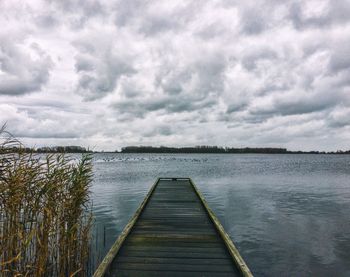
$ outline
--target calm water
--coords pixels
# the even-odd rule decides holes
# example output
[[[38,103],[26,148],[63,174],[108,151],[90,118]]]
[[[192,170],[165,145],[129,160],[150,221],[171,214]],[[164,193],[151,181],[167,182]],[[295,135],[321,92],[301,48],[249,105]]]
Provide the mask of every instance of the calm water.
[[[159,154],[96,154],[94,158],[95,181],[92,188],[97,237],[95,248],[96,252],[103,256],[120,233],[143,199],[156,178],[162,176],[191,176],[235,243],[254,275],[259,276],[350,276],[350,156],[340,155],[329,156],[323,155],[255,155]]]

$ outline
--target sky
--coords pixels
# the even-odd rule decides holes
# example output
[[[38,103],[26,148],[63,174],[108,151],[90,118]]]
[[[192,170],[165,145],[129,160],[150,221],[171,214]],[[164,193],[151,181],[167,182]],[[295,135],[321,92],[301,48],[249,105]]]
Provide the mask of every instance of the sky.
[[[36,1],[0,0],[0,125],[7,123],[7,130],[29,146],[80,145],[96,150],[115,150],[127,145],[178,146],[215,145],[231,147],[285,147],[291,150],[350,150],[350,0],[279,0],[244,1],[224,0],[168,0],[57,0]]]

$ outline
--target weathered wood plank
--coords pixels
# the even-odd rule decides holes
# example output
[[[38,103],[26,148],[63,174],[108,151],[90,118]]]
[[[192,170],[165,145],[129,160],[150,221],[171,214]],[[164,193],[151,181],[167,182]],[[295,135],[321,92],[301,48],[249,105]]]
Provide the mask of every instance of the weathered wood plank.
[[[162,258],[154,257],[129,257],[121,256],[123,257],[118,257],[116,261],[118,262],[125,263],[131,263],[152,264],[177,264],[183,265],[181,264],[192,265],[232,265],[232,261],[225,259],[221,259],[199,258],[174,258],[170,257],[168,258],[160,257]]]
[[[153,230],[156,228],[159,230],[169,230],[174,229],[176,230],[181,229],[188,230],[192,229],[203,230],[211,226],[208,224],[202,223],[194,224],[190,222],[185,223],[179,222],[168,222],[166,223],[140,223],[135,225],[138,229],[145,230],[149,229]]]
[[[234,272],[234,267],[232,263],[227,265],[227,264],[214,265],[202,264],[203,265],[193,264],[189,265],[187,264],[183,264],[180,266],[177,264],[149,264],[135,263],[123,262],[119,262],[114,266],[120,269],[146,270],[144,271],[151,270],[163,271],[167,272],[169,271],[190,272],[194,271],[217,272]]]
[[[183,240],[196,240],[211,241],[216,239],[216,236],[214,235],[200,234],[199,235],[195,234],[191,234],[183,233],[184,234],[178,233],[164,233],[166,234],[160,233],[147,233],[135,231],[132,232],[138,235],[142,235],[144,238],[163,239],[173,239],[175,238]]]
[[[170,271],[166,273],[166,277],[232,277],[232,273],[222,272],[219,273],[215,272],[192,272],[178,272]],[[116,270],[116,276],[121,277],[128,277],[132,276],[137,277],[164,277],[164,272],[160,271],[154,271],[134,270]]]
[[[189,225],[185,226],[181,224],[176,224],[172,225],[146,225],[148,226],[142,225],[138,225],[136,226],[138,231],[142,231],[146,232],[147,231],[156,232],[155,229],[159,232],[163,232],[161,233],[168,232],[190,232],[188,233],[197,232],[216,235],[216,234],[215,230],[205,229],[209,226],[203,225],[199,226],[193,225]]]
[[[170,251],[154,251],[148,250],[144,251],[138,250],[133,251],[129,250],[130,251],[121,251],[120,254],[121,256],[138,257],[149,257],[168,258],[166,257],[172,258],[198,258],[219,259],[227,259],[227,253],[223,253],[212,251],[208,251],[192,252],[182,251],[184,252],[178,251],[179,252],[168,250]],[[116,259],[113,263],[118,264]]]
[[[223,242],[217,239],[218,240],[206,241],[208,242],[200,241],[196,241],[186,240],[186,241],[175,239],[159,240],[158,238],[157,240],[151,239],[143,239],[141,240],[135,239],[131,240],[129,240],[123,245],[126,246],[139,246],[150,247],[148,246],[157,247],[179,247],[183,248],[188,247],[199,248],[203,247],[204,248],[216,248],[214,247],[224,248],[223,246]]]
[[[167,252],[171,253],[175,252],[188,253],[218,253],[225,254],[226,252],[222,246],[223,245],[218,245],[218,246],[210,248],[199,247],[191,246],[193,247],[172,246],[168,246],[158,247],[154,246],[150,247],[140,246],[126,246],[125,249],[124,249],[120,251],[120,255],[127,255],[129,251],[154,251],[160,255],[162,254],[158,252]]]
[[[135,241],[141,241],[139,242],[148,241],[153,241],[154,243],[167,241],[180,242],[193,242],[198,243],[217,242],[221,240],[217,237],[215,237],[211,236],[210,238],[196,237],[192,237],[188,239],[186,239],[181,236],[172,237],[164,236],[160,236],[152,237],[154,236],[136,235],[132,233],[131,232],[129,241],[128,242],[132,240]]]

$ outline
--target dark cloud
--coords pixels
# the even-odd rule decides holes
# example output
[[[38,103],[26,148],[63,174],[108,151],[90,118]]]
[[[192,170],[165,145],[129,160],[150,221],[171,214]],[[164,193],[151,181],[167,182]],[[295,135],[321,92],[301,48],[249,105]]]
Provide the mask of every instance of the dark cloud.
[[[55,17],[49,14],[45,14],[47,15],[41,15],[37,16],[35,20],[38,27],[43,28],[53,28],[59,25],[60,24],[59,20]]]
[[[232,113],[242,111],[247,107],[247,104],[245,103],[241,103],[237,102],[239,103],[233,103],[229,104],[226,110],[226,113]]]
[[[278,115],[286,116],[293,115],[300,115],[323,111],[331,108],[338,104],[341,98],[337,95],[330,93],[318,93],[306,92],[302,94],[296,92],[294,97],[291,95],[279,95],[274,98],[272,98],[272,102],[257,106],[257,108],[253,108],[250,112],[254,115],[261,115],[267,118]]]
[[[256,67],[257,63],[261,60],[272,60],[277,59],[278,56],[276,52],[269,48],[265,48],[265,49],[261,47],[262,48],[255,49],[254,51],[248,50],[243,56],[242,61],[242,65],[249,71],[254,70]]]
[[[33,132],[29,130],[24,130],[26,131],[16,131],[11,133],[16,137],[25,138],[48,139],[52,138],[57,139],[74,139],[80,137],[80,134],[76,132],[62,131],[47,131],[42,130],[42,132]]]
[[[186,28],[186,26],[201,8],[199,4],[194,1],[185,1],[181,3],[174,2],[174,3],[158,1],[153,2],[134,0],[128,1],[117,1],[115,8],[115,24],[122,27],[129,25],[147,36],[152,36],[160,34],[164,32],[177,32]]]
[[[150,18],[147,20],[145,20],[145,24],[143,24],[140,30],[141,31],[146,34],[151,35],[155,35],[155,34],[170,30],[175,31],[180,27],[180,23],[179,23],[177,18],[175,17],[168,17],[163,15],[161,16],[157,13],[154,17]]]
[[[329,68],[331,73],[338,73],[339,71],[346,70],[350,70],[350,37],[348,40],[340,41],[340,44],[336,46],[333,50],[332,56],[331,56],[329,64]]]
[[[76,57],[76,62],[75,67],[77,72],[84,71],[91,71],[96,67],[94,66],[95,62],[91,57],[87,56],[80,55]]]
[[[115,89],[120,78],[124,76],[128,76],[133,74],[136,72],[130,59],[128,53],[124,56],[118,51],[121,49],[114,49],[112,45],[113,41],[107,39],[103,42],[98,41],[96,42],[89,42],[83,41],[77,43],[78,49],[83,50],[83,54],[76,56],[76,61],[75,66],[76,70],[79,75],[79,81],[77,91],[87,100],[94,100],[99,98],[103,98],[106,94],[111,93]],[[102,49],[99,48],[100,45]]]
[[[157,97],[157,99],[147,98],[124,100],[119,102],[112,105],[112,107],[122,114],[128,114],[132,115],[136,117],[144,117],[147,113],[152,112],[161,111],[167,113],[175,113],[190,112],[194,112],[200,109],[204,109],[209,108],[215,105],[216,101],[213,99],[194,99],[193,97],[184,95],[180,96],[169,96]]]
[[[29,49],[32,51],[31,55],[24,51],[23,48],[10,41],[8,38],[0,37],[0,41],[1,45],[0,50],[0,69],[2,74],[0,76],[0,95],[7,95],[16,96],[36,91],[40,91],[43,85],[46,84],[49,79],[50,73],[53,63],[50,57],[42,50],[38,44],[32,44]],[[31,57],[35,55],[35,58]]]
[[[254,5],[254,6],[243,9],[241,15],[241,28],[243,33],[251,35],[255,35],[259,34],[265,30],[268,26],[268,18],[264,18],[265,14],[264,8],[263,10],[261,6],[258,6]]]
[[[142,15],[142,11],[145,11],[146,9],[147,2],[140,0],[132,0],[128,1],[117,1],[115,11],[116,9],[115,22],[118,26],[124,26],[126,25],[132,20],[136,17],[138,17]]]
[[[329,21],[331,19],[326,15],[328,14],[313,15],[315,16],[306,17],[303,13],[304,8],[302,3],[298,3],[296,2],[291,4],[290,11],[290,17],[295,27],[299,29],[303,28],[312,27],[322,27],[326,25]]]
[[[214,93],[218,93],[223,90],[223,74],[227,65],[227,61],[222,54],[215,52],[214,53],[204,51],[203,56],[199,56],[185,67],[171,68],[165,72],[161,71],[157,77],[157,78],[163,91],[167,94],[176,95],[182,92],[188,94],[192,94],[194,98],[199,97],[208,96]]]
[[[149,130],[146,131],[143,135],[146,137],[153,137],[157,135],[164,136],[169,136],[175,133],[173,131],[171,126],[163,125],[160,126],[157,126],[156,128]]]
[[[300,1],[292,2],[290,6],[289,13],[290,18],[297,29],[312,28],[328,28],[335,24],[341,24],[350,20],[349,16],[350,10],[350,4],[348,0],[342,0],[338,1],[308,1],[310,2]]]
[[[332,99],[319,99],[315,98],[310,99],[302,99],[287,101],[281,101],[277,100],[274,108],[275,108],[274,112],[280,113],[282,115],[292,115],[310,113],[321,111],[325,109],[329,108],[336,104],[336,100],[332,101]]]
[[[206,41],[215,39],[215,38],[219,37],[224,34],[226,30],[226,26],[223,26],[218,23],[219,22],[216,22],[209,24],[202,27],[199,31],[195,33],[197,35]]]
[[[59,14],[65,18],[60,20],[64,24],[68,24],[71,28],[75,29],[79,29],[84,28],[87,22],[94,18],[106,16],[106,7],[103,3],[103,1],[95,0],[62,0],[58,1],[54,0],[45,0],[45,7],[50,9],[52,13],[57,13],[58,10],[63,14]],[[45,15],[39,19],[38,24],[43,23],[47,20],[49,24],[55,23],[56,25],[58,20],[50,16]]]

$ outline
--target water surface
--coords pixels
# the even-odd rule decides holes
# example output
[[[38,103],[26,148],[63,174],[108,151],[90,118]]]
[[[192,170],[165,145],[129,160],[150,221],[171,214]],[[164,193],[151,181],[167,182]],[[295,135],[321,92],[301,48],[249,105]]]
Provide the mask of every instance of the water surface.
[[[92,187],[97,238],[94,248],[98,256],[103,257],[138,207],[157,177],[173,176],[191,177],[199,188],[231,237],[255,276],[350,276],[350,155],[289,155],[247,154],[243,155],[231,154],[94,154],[95,180]]]

